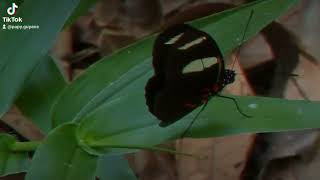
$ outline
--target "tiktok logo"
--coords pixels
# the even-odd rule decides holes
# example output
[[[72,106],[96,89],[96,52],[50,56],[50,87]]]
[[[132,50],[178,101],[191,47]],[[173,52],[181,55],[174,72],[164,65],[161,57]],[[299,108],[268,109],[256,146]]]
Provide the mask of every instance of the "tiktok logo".
[[[7,9],[7,11],[8,15],[12,15],[11,16],[15,14],[16,13],[16,9],[18,9],[18,5],[17,5],[14,3],[12,3],[12,6]]]

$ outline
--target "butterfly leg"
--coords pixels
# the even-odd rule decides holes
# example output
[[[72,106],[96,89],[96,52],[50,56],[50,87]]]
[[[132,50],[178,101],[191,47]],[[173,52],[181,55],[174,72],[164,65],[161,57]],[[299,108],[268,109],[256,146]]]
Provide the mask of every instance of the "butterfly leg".
[[[234,98],[226,96],[225,96],[218,94],[215,96],[219,97],[229,99],[233,101],[234,102],[239,113],[248,118],[251,118],[252,116],[245,114],[240,108],[237,102]]]
[[[184,138],[187,134],[190,129],[200,114],[205,108],[207,105],[207,103],[205,103],[200,110],[195,116],[192,120],[188,126],[184,131],[181,136],[181,138]]]

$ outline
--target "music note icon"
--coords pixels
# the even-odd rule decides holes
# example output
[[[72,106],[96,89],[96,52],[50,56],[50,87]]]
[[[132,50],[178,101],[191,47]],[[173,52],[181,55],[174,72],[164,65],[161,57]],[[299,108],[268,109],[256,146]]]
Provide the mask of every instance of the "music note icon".
[[[16,12],[16,10],[18,7],[19,6],[14,3],[12,3],[12,6],[7,9],[8,16],[9,15],[14,15]]]

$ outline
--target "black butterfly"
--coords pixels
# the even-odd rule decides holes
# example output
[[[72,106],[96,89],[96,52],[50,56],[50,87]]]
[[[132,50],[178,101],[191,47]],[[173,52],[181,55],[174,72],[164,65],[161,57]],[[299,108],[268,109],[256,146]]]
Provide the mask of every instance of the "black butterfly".
[[[153,56],[154,76],[150,78],[145,88],[145,92],[146,102],[150,112],[156,116],[161,121],[160,126],[165,127],[175,122],[201,105],[207,103],[210,98],[216,95],[234,100],[239,111],[237,103],[233,98],[217,95],[227,85],[235,81],[235,72],[232,70],[225,69],[222,53],[214,39],[204,32],[185,24],[181,24],[170,27],[159,35],[156,40],[153,49]]]

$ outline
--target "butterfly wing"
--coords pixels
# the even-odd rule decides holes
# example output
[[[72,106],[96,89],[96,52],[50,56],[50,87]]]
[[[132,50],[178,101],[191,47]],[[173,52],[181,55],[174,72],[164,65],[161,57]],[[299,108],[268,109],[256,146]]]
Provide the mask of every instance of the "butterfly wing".
[[[176,121],[190,112],[203,103],[203,91],[207,90],[211,90],[213,86],[220,84],[223,80],[224,65],[221,53],[215,41],[206,33],[198,30],[188,25],[182,24],[184,25],[176,25],[160,34],[156,40],[153,51],[153,63],[155,74],[148,82],[145,89],[146,91],[146,99],[149,111],[155,115],[158,119],[162,121],[162,125],[167,125]]]

